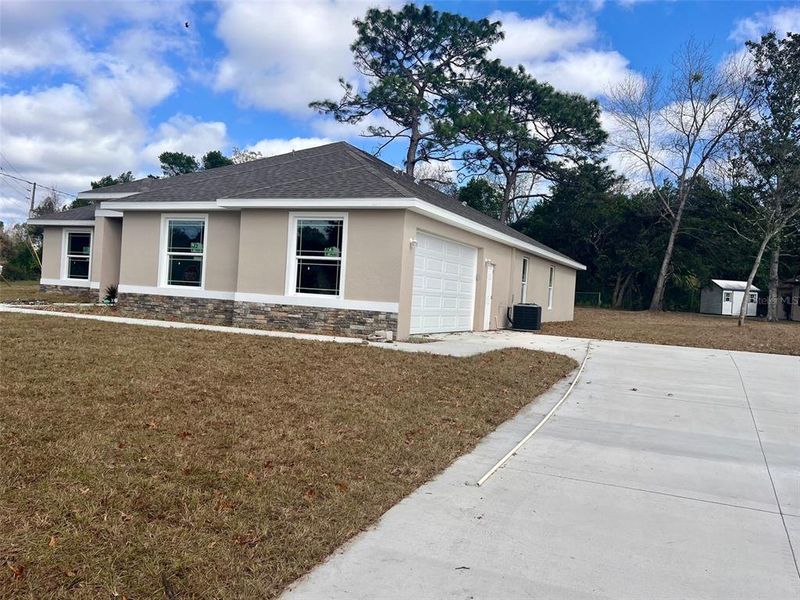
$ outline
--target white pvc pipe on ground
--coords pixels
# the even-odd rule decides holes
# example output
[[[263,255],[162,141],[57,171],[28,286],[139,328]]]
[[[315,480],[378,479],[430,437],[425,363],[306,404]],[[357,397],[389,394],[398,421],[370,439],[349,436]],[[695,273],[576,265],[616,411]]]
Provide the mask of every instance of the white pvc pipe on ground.
[[[580,377],[588,360],[591,348],[591,342],[588,342],[586,354],[572,383],[562,397],[531,431],[519,442],[485,474],[477,481],[477,485],[481,486],[514,455],[518,452],[523,445],[541,429],[541,428],[553,415],[570,394]]]

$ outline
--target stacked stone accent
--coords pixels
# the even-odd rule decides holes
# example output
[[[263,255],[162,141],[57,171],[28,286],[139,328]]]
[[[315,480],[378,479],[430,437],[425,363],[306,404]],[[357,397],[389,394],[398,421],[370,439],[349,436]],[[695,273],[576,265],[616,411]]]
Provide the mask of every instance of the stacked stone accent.
[[[126,310],[149,318],[207,323],[259,329],[365,338],[376,331],[387,330],[397,333],[397,314],[385,312],[242,302],[237,301],[142,294],[120,293],[118,303]]]
[[[375,311],[343,309],[243,302],[236,301],[233,310],[233,321],[236,326],[285,331],[364,338],[377,331],[386,330],[397,333],[397,314]]]
[[[44,293],[55,293],[74,296],[82,301],[89,302],[97,302],[99,298],[99,290],[81,287],[61,285],[41,284],[40,283],[39,290]]]
[[[166,320],[175,320],[220,325],[231,325],[233,304],[232,300],[225,300],[142,294],[120,293],[118,297],[118,304],[127,311],[136,313],[143,317]]]

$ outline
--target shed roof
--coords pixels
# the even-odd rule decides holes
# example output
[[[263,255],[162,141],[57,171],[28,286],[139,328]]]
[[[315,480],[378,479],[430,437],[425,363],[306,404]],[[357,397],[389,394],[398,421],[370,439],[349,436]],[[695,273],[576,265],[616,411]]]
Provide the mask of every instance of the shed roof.
[[[719,279],[712,279],[712,283],[718,286],[724,290],[733,291],[745,291],[748,282],[744,281],[725,280]],[[751,291],[761,291],[760,289],[753,285],[749,286]]]

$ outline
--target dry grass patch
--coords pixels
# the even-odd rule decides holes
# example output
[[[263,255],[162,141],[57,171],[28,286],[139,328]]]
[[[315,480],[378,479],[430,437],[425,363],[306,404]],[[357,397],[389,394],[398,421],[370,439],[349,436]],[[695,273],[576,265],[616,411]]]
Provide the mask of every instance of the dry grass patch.
[[[86,299],[78,296],[66,293],[50,292],[40,292],[38,281],[16,281],[8,282],[0,280],[0,303],[15,302],[85,302]]]
[[[774,323],[749,318],[743,327],[738,327],[735,318],[687,313],[654,312],[646,311],[634,312],[592,308],[576,308],[574,321],[543,324],[542,332],[546,334],[659,344],[796,355],[800,355],[800,323],[783,321]]]
[[[141,327],[38,316],[4,314],[0,316],[1,371],[0,448],[0,596],[39,597],[218,598],[272,597],[444,467],[573,368],[575,363],[564,356],[512,349],[465,359],[404,353],[362,346]]]

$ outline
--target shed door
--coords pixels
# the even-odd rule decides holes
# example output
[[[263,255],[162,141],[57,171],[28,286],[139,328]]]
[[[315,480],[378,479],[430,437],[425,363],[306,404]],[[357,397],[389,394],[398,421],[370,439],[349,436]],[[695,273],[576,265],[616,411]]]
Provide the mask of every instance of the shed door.
[[[733,291],[727,290],[722,290],[722,308],[721,315],[733,315]]]
[[[474,309],[477,254],[477,249],[472,247],[424,233],[418,232],[415,254],[410,329],[411,334],[463,331],[472,330]]]

